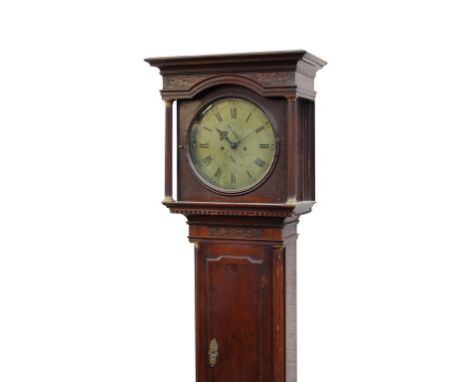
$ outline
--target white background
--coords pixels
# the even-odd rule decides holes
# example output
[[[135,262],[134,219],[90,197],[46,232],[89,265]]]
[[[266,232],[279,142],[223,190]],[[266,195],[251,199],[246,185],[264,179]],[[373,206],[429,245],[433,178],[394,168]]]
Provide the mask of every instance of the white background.
[[[143,62],[143,57],[154,56],[294,49],[305,49],[330,62],[317,76],[317,204],[312,214],[302,218],[299,228],[299,381],[331,382],[422,381],[468,381],[468,201],[467,20],[462,1],[181,1],[1,1],[0,9],[0,382],[194,381],[193,247],[187,242],[185,217],[171,214],[160,204],[163,196],[163,105],[158,92],[162,82],[157,70]]]

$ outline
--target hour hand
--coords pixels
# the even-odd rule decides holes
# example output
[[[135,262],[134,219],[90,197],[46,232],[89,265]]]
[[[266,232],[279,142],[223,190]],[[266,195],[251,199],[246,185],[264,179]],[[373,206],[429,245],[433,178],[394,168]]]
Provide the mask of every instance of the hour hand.
[[[219,134],[220,140],[221,140],[225,139],[229,141],[228,137],[227,136],[228,132],[226,131],[224,131],[220,130],[217,126],[216,129]]]
[[[223,139],[227,141],[232,149],[238,148],[237,147],[237,142],[233,142],[229,139],[227,131],[223,131],[216,127],[217,132],[218,131],[220,138],[220,140],[224,140]]]

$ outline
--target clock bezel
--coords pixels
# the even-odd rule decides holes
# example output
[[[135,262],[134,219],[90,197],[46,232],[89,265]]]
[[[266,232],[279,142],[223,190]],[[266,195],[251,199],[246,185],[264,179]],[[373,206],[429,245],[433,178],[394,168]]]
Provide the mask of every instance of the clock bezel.
[[[228,196],[234,196],[247,194],[257,189],[268,180],[277,164],[281,147],[280,148],[279,129],[276,120],[273,115],[263,103],[258,99],[239,91],[232,90],[223,94],[217,94],[207,98],[201,104],[194,112],[192,117],[189,122],[185,138],[186,156],[190,168],[196,179],[207,189],[221,195]],[[197,169],[192,160],[191,153],[191,144],[190,137],[194,122],[205,109],[210,105],[220,100],[230,98],[240,98],[252,103],[262,111],[267,117],[271,124],[275,140],[275,153],[271,165],[268,170],[261,179],[257,182],[241,189],[231,190],[215,186],[206,179]]]

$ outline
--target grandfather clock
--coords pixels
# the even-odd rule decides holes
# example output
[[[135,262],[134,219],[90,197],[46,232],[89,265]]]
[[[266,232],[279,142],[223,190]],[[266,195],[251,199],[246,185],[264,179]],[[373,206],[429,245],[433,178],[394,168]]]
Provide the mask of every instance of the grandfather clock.
[[[277,52],[155,58],[145,59],[149,64],[158,68],[163,78],[162,98],[165,102],[165,195],[163,203],[174,213],[186,215],[189,227],[189,240],[195,244],[196,314],[196,382],[296,382],[296,252],[297,224],[301,215],[310,212],[315,199],[314,116],[314,78],[317,71],[325,65],[324,61],[304,51]],[[173,198],[173,152],[175,148],[177,161],[176,166],[177,198]],[[176,130],[175,146],[173,140],[174,125]]]

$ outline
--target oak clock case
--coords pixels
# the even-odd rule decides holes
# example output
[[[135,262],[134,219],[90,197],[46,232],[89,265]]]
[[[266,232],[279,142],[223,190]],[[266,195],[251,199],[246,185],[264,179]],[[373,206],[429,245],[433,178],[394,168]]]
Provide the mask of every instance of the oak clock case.
[[[189,228],[189,240],[194,244],[195,264],[196,382],[297,382],[296,353],[296,245],[299,217],[311,211],[315,198],[315,73],[327,63],[305,51],[273,52],[183,57],[150,58],[146,61],[159,69],[163,79],[161,94],[165,102],[165,195],[163,203],[174,213],[186,215]],[[174,148],[177,156],[176,170],[177,194],[175,201],[172,191],[174,164],[172,160]]]

